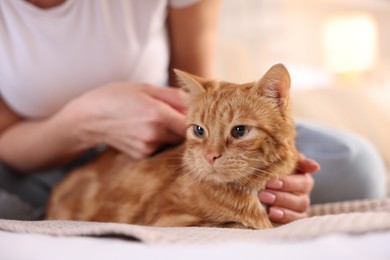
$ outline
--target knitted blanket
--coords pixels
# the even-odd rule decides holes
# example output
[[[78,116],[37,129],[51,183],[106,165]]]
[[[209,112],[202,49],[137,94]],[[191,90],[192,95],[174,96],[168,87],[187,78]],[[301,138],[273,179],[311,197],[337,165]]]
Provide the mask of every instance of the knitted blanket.
[[[365,200],[312,206],[309,213],[311,217],[272,229],[262,230],[255,230],[220,228],[188,227],[152,227],[126,224],[68,221],[28,221],[0,220],[0,230],[11,232],[43,234],[57,236],[98,236],[122,238],[152,244],[201,244],[231,241],[270,241],[306,240],[325,235],[338,233],[354,235],[360,235],[372,232],[390,232],[390,198],[381,200]]]

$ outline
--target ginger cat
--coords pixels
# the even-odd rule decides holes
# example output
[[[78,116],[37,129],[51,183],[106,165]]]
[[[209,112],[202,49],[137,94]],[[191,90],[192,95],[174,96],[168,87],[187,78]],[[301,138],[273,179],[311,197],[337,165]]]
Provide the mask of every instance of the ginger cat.
[[[206,226],[251,228],[258,229],[271,228],[272,224],[258,198],[258,192],[265,187],[267,181],[293,172],[298,158],[294,140],[296,134],[291,114],[289,98],[290,82],[289,73],[283,65],[277,63],[259,81],[240,85],[220,81],[208,80],[175,70],[183,89],[189,94],[190,100],[187,121],[188,129],[185,143],[143,160],[136,161],[119,152],[109,149],[92,162],[72,172],[53,190],[47,209],[47,219],[77,220],[126,223],[157,226]]]

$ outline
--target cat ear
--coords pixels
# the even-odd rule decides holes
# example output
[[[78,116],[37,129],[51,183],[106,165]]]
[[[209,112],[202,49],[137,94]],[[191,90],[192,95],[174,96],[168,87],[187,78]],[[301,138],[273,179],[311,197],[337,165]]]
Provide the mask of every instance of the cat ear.
[[[257,84],[257,86],[260,90],[260,93],[264,96],[271,98],[277,99],[279,105],[282,109],[286,109],[288,105],[289,101],[290,93],[290,87],[291,83],[290,76],[288,71],[283,64],[277,64],[272,66],[260,80]]]
[[[191,99],[205,92],[205,89],[202,84],[205,81],[201,78],[186,72],[177,69],[173,69],[177,77],[179,86],[187,93],[190,95]]]

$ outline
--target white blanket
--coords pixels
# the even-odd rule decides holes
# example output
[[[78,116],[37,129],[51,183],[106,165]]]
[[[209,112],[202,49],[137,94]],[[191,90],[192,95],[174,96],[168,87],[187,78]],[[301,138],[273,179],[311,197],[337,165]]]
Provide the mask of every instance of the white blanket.
[[[231,229],[227,228],[173,227],[167,228],[111,223],[82,222],[68,221],[24,221],[0,220],[0,259],[143,259],[205,259],[209,258],[234,259],[240,258],[251,259],[297,259],[357,259],[390,259],[390,222],[389,199],[377,201],[360,201],[318,206],[311,208],[311,215],[326,214],[322,216],[315,216],[288,224],[274,229],[262,230]],[[351,212],[332,215],[327,214],[342,212]]]

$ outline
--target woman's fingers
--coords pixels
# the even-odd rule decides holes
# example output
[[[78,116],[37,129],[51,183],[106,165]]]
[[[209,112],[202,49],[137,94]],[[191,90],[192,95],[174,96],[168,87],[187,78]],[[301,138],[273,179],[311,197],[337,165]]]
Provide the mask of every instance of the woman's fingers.
[[[306,212],[306,211],[310,205],[310,197],[306,194],[302,194],[298,195],[287,192],[270,190],[264,190],[259,193],[259,197],[262,202],[268,205],[288,209],[300,213]]]
[[[147,118],[146,121],[151,122],[158,124],[158,126],[162,126],[172,132],[178,135],[184,136],[186,131],[185,116],[184,112],[179,109],[172,106],[171,104],[165,103],[158,99],[156,99],[152,96],[149,101],[150,101]],[[153,92],[158,93],[158,90]],[[180,103],[179,100],[177,105]]]
[[[269,209],[269,213],[268,213],[270,220],[276,222],[285,224],[288,223],[292,222],[296,220],[302,219],[307,217],[307,213],[305,212],[299,212],[293,211],[285,208],[281,208],[274,206],[276,207],[270,207]]]
[[[314,180],[312,176],[309,174],[292,174],[294,175],[289,175],[279,178],[281,179],[275,180],[271,180],[267,182],[266,188],[274,190],[285,191],[283,192],[302,193],[309,194],[313,188],[314,184]]]
[[[160,136],[154,136],[149,140],[144,140],[134,139],[130,140],[125,147],[126,150],[121,150],[130,156],[135,159],[140,159],[145,158],[153,154],[159,150],[163,145],[168,144],[176,144],[183,141],[183,137],[173,133],[168,130],[161,129],[159,135]]]
[[[303,218],[307,216],[306,212],[310,205],[310,193],[314,185],[314,180],[310,174],[294,174],[285,176],[277,180],[270,180],[267,184],[266,189],[259,193],[259,198],[261,202],[269,206],[268,216],[273,221],[283,223],[288,223]]]
[[[307,158],[302,154],[301,153],[298,161],[297,164],[297,172],[295,173],[313,173],[319,170],[320,169],[320,165],[315,161],[313,159]]]
[[[315,161],[306,157],[301,153],[297,165],[297,169],[295,173],[281,177],[280,179],[268,181],[265,190],[259,192],[259,197],[260,201],[268,206],[268,212],[269,218],[273,221],[283,223],[288,223],[308,216],[306,212],[310,205],[310,194],[314,186],[314,180],[310,173],[314,173],[320,169],[319,164]]]
[[[146,92],[152,97],[165,103],[179,111],[182,112],[186,111],[187,107],[187,100],[188,98],[186,93],[180,89],[171,87],[158,88],[154,87],[146,87]]]

